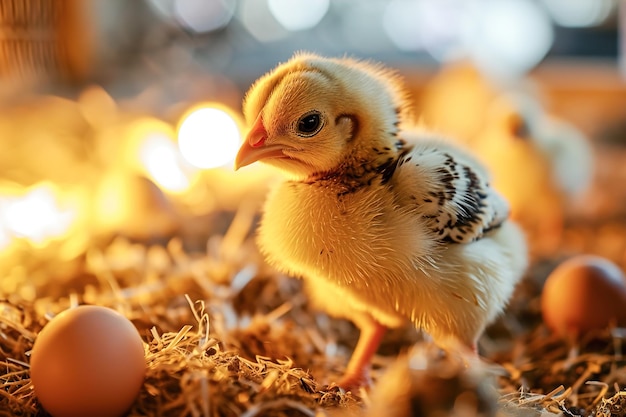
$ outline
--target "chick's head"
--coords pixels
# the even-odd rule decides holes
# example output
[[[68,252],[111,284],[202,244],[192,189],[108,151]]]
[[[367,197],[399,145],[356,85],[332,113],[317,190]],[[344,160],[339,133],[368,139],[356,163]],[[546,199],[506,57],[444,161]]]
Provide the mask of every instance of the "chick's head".
[[[301,53],[255,82],[246,95],[243,107],[245,119],[250,129],[236,159],[236,168],[242,167],[257,161],[262,161],[275,166],[298,178],[306,178],[312,175],[332,171],[351,161],[365,162],[366,150],[393,145],[398,126],[407,113],[404,94],[393,73],[375,65],[350,59],[332,59]]]

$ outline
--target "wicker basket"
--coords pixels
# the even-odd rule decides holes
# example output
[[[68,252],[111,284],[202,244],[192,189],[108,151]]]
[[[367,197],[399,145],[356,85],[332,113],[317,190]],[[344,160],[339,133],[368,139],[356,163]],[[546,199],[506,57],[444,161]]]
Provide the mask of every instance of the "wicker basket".
[[[0,79],[2,83],[38,84],[60,80],[75,82],[84,81],[91,71],[93,60],[93,45],[94,37],[90,30],[89,1],[81,0],[0,0]]]

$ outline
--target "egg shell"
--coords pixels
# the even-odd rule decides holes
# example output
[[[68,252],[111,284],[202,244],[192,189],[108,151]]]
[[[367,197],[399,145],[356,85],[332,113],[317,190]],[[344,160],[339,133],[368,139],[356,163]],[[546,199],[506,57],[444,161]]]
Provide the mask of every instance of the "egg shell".
[[[37,337],[31,353],[31,378],[36,396],[47,411],[54,417],[90,416],[95,417],[115,417],[123,415],[133,404],[142,387],[146,368],[143,343],[136,329],[130,321],[114,310],[98,306],[81,306],[63,311],[51,320],[42,330]]]
[[[120,234],[138,240],[145,240],[156,239],[171,236],[177,228],[176,212],[171,202],[164,193],[154,182],[147,178],[122,169],[112,169],[103,176],[100,183],[94,190],[93,203],[93,225],[97,232],[105,235],[109,233]]]
[[[626,279],[619,267],[608,260],[600,257],[587,255],[574,257],[562,263],[549,275],[544,285],[541,297],[541,308],[544,321],[548,327],[557,333],[565,337],[576,337],[581,336],[586,332],[605,329],[612,324],[621,325],[626,325]]]

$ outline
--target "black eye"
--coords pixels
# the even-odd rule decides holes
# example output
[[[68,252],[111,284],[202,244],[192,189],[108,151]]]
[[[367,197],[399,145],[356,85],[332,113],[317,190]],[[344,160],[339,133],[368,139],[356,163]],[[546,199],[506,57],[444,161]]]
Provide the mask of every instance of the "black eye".
[[[322,125],[322,118],[319,112],[311,112],[306,114],[300,118],[297,124],[297,135],[305,137],[310,137],[316,134],[321,129]]]

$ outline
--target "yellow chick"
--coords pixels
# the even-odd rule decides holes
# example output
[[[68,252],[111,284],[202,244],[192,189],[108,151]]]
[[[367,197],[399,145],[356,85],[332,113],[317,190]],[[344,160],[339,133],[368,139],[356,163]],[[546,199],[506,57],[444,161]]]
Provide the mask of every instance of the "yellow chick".
[[[236,169],[260,160],[284,171],[290,178],[276,186],[267,199],[258,232],[258,245],[270,263],[285,273],[303,278],[313,302],[333,316],[351,319],[360,329],[360,338],[339,385],[347,389],[367,383],[369,364],[387,327],[399,327],[408,321],[429,333],[439,346],[451,349],[462,346],[475,350],[478,339],[488,323],[502,311],[527,265],[525,239],[517,226],[507,220],[508,204],[489,186],[487,173],[475,158],[447,141],[425,132],[403,132],[398,128],[410,122],[407,97],[396,74],[383,66],[347,58],[331,59],[309,54],[298,54],[258,80],[247,93],[243,107],[246,121],[252,126],[235,160]]]
[[[547,115],[535,98],[525,93],[510,93],[498,96],[488,108],[486,126],[468,144],[489,169],[493,176],[493,187],[505,196],[512,209],[512,216],[525,230],[529,236],[533,236],[532,252],[551,253],[558,247],[563,229],[565,213],[579,202],[590,184],[593,174],[593,154],[591,144],[584,135],[573,126],[564,121]]]

